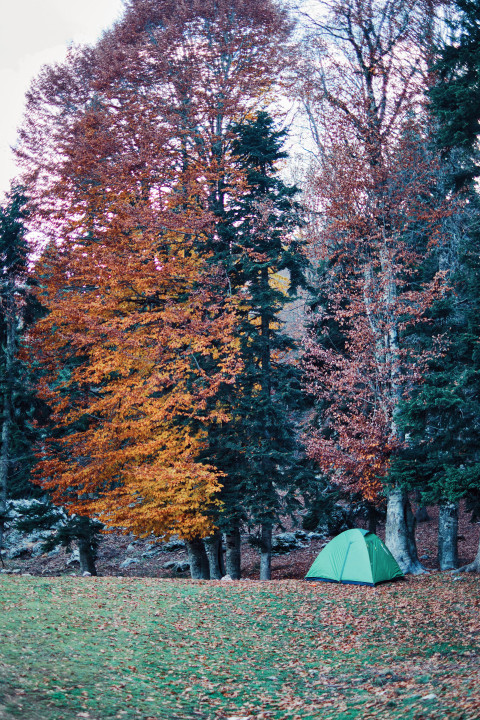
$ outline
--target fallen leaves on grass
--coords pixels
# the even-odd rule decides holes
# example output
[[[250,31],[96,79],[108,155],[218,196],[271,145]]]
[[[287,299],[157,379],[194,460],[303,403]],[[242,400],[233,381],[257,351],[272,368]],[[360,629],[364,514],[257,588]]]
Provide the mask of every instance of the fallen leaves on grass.
[[[228,584],[108,578],[69,579],[3,578],[0,608],[3,641],[0,654],[12,680],[19,676],[38,720],[57,720],[59,709],[66,720],[89,714],[93,720],[112,718],[170,720],[231,720],[238,717],[253,720],[336,720],[389,718],[478,720],[480,703],[479,600],[480,578],[471,575],[460,582],[441,574],[373,588],[293,581],[265,583],[246,581]]]

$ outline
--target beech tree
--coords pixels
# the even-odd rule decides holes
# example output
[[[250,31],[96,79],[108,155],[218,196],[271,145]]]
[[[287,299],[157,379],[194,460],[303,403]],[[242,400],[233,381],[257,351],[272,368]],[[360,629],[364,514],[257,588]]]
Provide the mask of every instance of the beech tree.
[[[73,511],[99,513],[107,524],[140,533],[178,533],[192,543],[191,563],[195,565],[194,544],[213,529],[211,511],[220,487],[221,473],[212,464],[198,461],[206,440],[203,425],[221,420],[226,412],[213,400],[220,384],[229,383],[239,368],[236,356],[238,341],[234,339],[235,303],[224,289],[225,271],[209,262],[216,236],[214,217],[227,191],[233,198],[242,188],[243,178],[230,167],[228,189],[224,181],[229,154],[228,126],[246,116],[272,87],[289,24],[273,3],[256,4],[250,0],[155,3],[145,0],[127,2],[125,16],[94,48],[73,50],[65,64],[44,70],[30,91],[19,153],[31,186],[36,227],[49,237],[36,271],[42,279],[42,300],[50,312],[35,329],[36,354],[51,375],[41,390],[52,405],[58,432],[48,440],[38,472],[44,486]]]
[[[36,270],[42,281],[41,301],[49,311],[31,333],[36,357],[48,371],[42,383],[42,396],[51,404],[57,431],[49,438],[37,474],[56,501],[81,514],[99,513],[107,524],[142,533],[179,533],[185,537],[205,533],[212,527],[207,508],[218,488],[218,472],[195,461],[202,443],[201,432],[193,432],[189,420],[201,416],[206,399],[221,380],[227,380],[235,368],[231,330],[233,316],[223,302],[217,302],[216,286],[222,283],[196,254],[192,245],[201,228],[202,215],[184,208],[185,181],[178,201],[169,187],[152,199],[139,197],[139,186],[117,161],[121,147],[109,162],[103,146],[113,132],[112,123],[102,125],[97,115],[94,138],[88,133],[90,117],[85,120],[86,133],[81,135],[81,125],[75,127],[71,172],[74,178],[77,157],[95,166],[95,183],[87,182],[84,194],[79,182],[69,201],[69,216],[63,221],[64,241],[46,248]],[[218,368],[209,377],[202,368],[202,358],[214,355]],[[170,163],[173,157],[160,145],[158,151]],[[168,172],[157,167],[164,184]]]
[[[322,215],[316,250],[330,274],[327,303],[318,311],[316,322],[320,337],[309,335],[306,364],[310,377],[309,388],[322,404],[323,425],[311,434],[309,453],[339,481],[373,502],[384,490],[387,494],[386,543],[405,572],[422,572],[415,548],[414,522],[405,486],[385,484],[392,458],[404,442],[399,422],[400,402],[421,368],[421,358],[412,359],[414,348],[406,339],[406,330],[420,321],[441,289],[441,274],[430,278],[422,271],[431,248],[441,241],[441,222],[445,212],[435,188],[438,160],[428,149],[429,123],[423,107],[427,73],[421,39],[431,30],[431,17],[424,14],[425,4],[409,0],[376,3],[362,0],[341,0],[333,3],[327,20],[314,22],[317,55],[314,62],[299,68],[304,79],[301,95],[320,145],[311,191],[315,207]],[[333,322],[340,331],[342,346],[323,344],[321,336]]]

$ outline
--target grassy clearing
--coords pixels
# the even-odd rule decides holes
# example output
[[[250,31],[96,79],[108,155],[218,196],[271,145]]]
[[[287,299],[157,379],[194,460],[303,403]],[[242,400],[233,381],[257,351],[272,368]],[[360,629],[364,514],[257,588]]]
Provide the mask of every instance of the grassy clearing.
[[[437,575],[374,588],[305,583],[301,581],[216,583],[127,578],[0,578],[0,720],[110,720],[209,720],[235,717],[280,720],[379,718],[471,720],[480,718],[480,578],[466,576],[454,581],[450,575]]]

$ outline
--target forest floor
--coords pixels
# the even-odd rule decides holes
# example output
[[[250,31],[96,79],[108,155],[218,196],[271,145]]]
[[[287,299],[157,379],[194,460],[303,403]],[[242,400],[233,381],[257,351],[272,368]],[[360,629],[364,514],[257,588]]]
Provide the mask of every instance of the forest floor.
[[[186,552],[183,548],[169,553],[151,538],[143,539],[111,533],[104,536],[99,548],[97,567],[100,576],[153,577],[163,578],[188,577],[188,571],[182,574],[163,568],[164,563],[169,561],[182,562],[187,560]],[[4,562],[10,570],[34,575],[51,576],[70,574],[79,574],[79,563],[67,564],[71,554],[60,548],[59,553],[39,555],[34,557],[27,554]],[[273,580],[286,579],[300,579],[304,577],[312,563],[324,545],[326,540],[314,539],[302,543],[303,547],[298,548],[286,554],[273,555],[272,564],[272,576]],[[438,508],[432,507],[428,509],[430,521],[417,524],[418,555],[428,571],[438,571],[437,550]],[[462,508],[460,513],[459,528],[459,547],[460,565],[473,561],[477,551],[480,533],[480,523],[470,523],[470,515]],[[245,534],[242,544],[242,577],[249,579],[258,579],[260,565],[258,551],[250,545]],[[136,561],[126,568],[120,567],[127,557]],[[384,526],[380,523],[377,533],[384,540]],[[153,548],[159,551],[152,557],[143,557]],[[286,521],[286,530],[291,529],[291,523]]]
[[[437,573],[381,585],[377,588],[286,580],[268,583],[248,580],[231,583],[127,577],[32,577],[5,575],[0,577],[0,720],[411,720],[478,720],[480,716],[480,576]]]

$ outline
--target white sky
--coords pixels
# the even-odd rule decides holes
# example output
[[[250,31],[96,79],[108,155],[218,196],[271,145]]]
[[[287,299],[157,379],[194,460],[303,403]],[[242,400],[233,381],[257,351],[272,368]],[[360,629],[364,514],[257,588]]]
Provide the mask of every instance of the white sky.
[[[92,42],[122,14],[122,0],[0,0],[0,200],[16,173],[15,162],[10,147],[15,144],[17,130],[22,118],[25,92],[43,64],[62,60],[70,43]]]

